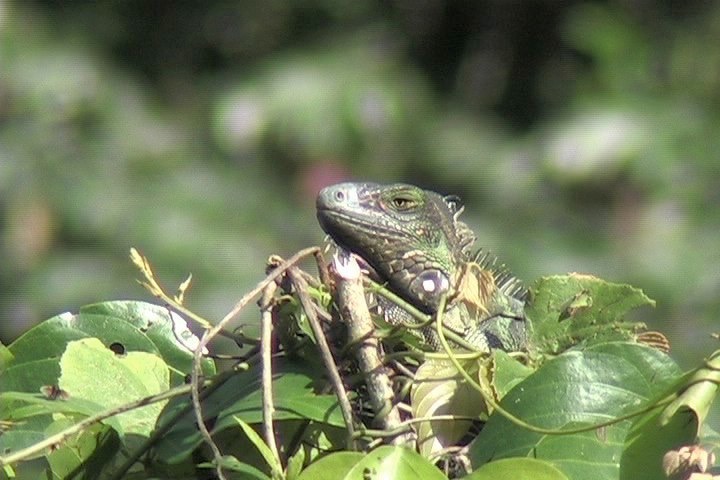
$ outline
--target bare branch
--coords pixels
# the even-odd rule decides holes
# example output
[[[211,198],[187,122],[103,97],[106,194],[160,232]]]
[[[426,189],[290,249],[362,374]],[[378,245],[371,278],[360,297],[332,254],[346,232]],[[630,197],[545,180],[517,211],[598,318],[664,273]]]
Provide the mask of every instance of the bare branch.
[[[263,429],[265,441],[276,460],[276,465],[280,465],[280,457],[277,448],[273,425],[274,403],[272,385],[272,360],[271,356],[272,340],[272,302],[273,296],[277,287],[276,283],[270,283],[263,291],[260,307],[262,311],[261,320],[261,350],[263,418]]]
[[[307,284],[301,275],[297,273],[296,268],[291,268],[289,273],[295,287],[299,299],[307,315],[310,325],[315,337],[321,355],[340,406],[341,412],[345,421],[348,434],[347,444],[349,449],[352,449],[354,444],[354,420],[352,414],[352,408],[349,402],[348,396],[339,373],[323,331],[317,316],[316,311],[310,297],[307,292]]]
[[[344,258],[337,258],[333,261],[336,283],[336,300],[342,316],[348,328],[349,343],[357,348],[357,358],[360,369],[364,375],[371,406],[376,416],[376,421],[384,431],[395,431],[402,422],[399,411],[393,403],[394,395],[391,383],[383,363],[380,343],[374,333],[374,325],[369,312],[364,293],[359,266],[351,256]],[[390,443],[397,445],[408,444],[415,442],[413,433],[405,431],[390,439]]]
[[[212,438],[204,423],[200,401],[199,382],[201,367],[202,351],[212,339],[255,297],[296,263],[305,257],[318,251],[318,247],[310,247],[300,251],[274,269],[253,289],[242,297],[225,317],[216,325],[205,332],[194,352],[193,361],[193,367],[191,373],[191,395],[195,414],[199,429],[204,439],[212,449],[217,465],[216,470],[220,478],[224,478],[222,471],[222,456]]]

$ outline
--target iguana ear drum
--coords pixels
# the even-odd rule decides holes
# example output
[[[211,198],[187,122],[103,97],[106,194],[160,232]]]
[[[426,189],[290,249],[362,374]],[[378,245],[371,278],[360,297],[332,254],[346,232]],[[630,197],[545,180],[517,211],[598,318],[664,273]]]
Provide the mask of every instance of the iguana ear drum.
[[[464,206],[460,197],[456,195],[447,195],[443,197],[443,199],[450,209],[453,214],[460,213],[464,210]]]
[[[437,307],[443,294],[447,293],[450,288],[450,283],[448,278],[441,270],[431,269],[419,274],[410,282],[409,289],[415,297],[425,304]]]

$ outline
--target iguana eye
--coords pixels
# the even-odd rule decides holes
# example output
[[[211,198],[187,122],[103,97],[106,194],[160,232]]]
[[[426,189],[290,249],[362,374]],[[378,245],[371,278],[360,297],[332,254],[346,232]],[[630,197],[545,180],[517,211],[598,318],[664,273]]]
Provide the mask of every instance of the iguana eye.
[[[396,196],[391,199],[391,202],[394,208],[400,211],[408,210],[415,207],[417,204],[416,200],[412,199],[412,198],[400,196]]]

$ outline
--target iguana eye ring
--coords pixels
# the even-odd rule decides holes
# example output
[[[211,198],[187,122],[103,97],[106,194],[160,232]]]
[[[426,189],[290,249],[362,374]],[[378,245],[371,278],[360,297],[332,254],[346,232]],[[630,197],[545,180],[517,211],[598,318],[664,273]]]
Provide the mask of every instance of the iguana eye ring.
[[[399,210],[407,210],[414,207],[416,203],[414,200],[409,198],[400,196],[396,196],[391,199],[391,202],[394,207]]]

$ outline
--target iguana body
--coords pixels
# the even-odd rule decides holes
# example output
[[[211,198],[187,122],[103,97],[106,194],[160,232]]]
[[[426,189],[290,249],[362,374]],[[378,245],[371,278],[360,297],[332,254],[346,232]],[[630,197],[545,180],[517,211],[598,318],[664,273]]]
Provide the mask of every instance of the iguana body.
[[[519,282],[487,255],[473,254],[470,250],[475,239],[474,234],[458,217],[462,210],[457,197],[444,196],[406,184],[342,183],[322,189],[317,199],[317,213],[320,224],[339,246],[361,257],[374,271],[380,281],[386,282],[390,290],[425,313],[436,314],[443,294],[448,299],[443,324],[462,336],[479,350],[487,351],[492,348],[514,351],[526,349],[529,325],[523,310],[526,292]],[[385,316],[391,323],[408,322],[412,317],[391,305],[385,307]],[[431,348],[439,348],[435,334],[430,327],[423,332]]]

